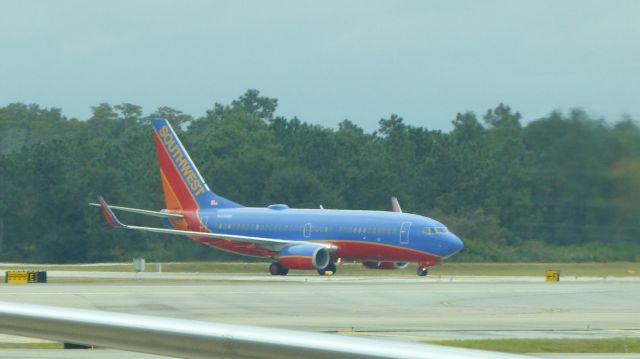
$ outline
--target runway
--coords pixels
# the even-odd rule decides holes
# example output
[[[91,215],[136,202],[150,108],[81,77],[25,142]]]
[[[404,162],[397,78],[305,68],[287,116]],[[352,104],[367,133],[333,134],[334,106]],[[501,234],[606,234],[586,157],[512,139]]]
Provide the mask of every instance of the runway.
[[[0,300],[112,311],[230,323],[357,335],[379,336],[399,340],[495,338],[565,338],[640,337],[640,303],[640,282],[639,277],[571,279],[557,283],[545,283],[544,278],[524,277],[442,277],[438,278],[333,276],[297,275],[283,277],[264,275],[144,273],[139,280],[132,273],[82,272],[83,277],[111,278],[116,282],[60,283],[18,285],[0,285]],[[74,277],[81,272],[53,273],[52,277],[63,275]],[[11,341],[9,337],[0,341]]]

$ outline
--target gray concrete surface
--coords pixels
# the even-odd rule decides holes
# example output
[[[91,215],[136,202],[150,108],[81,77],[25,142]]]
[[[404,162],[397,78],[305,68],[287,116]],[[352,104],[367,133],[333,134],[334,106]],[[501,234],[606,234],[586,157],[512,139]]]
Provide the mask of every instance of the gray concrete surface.
[[[161,359],[166,357],[145,354],[114,350],[105,349],[91,350],[64,350],[42,349],[4,349],[0,351],[0,358],[13,359],[41,359],[45,358],[52,359],[83,359],[87,358],[94,359]],[[562,359],[640,359],[640,354],[533,354],[534,357]]]
[[[0,300],[104,310],[243,324],[354,334],[374,334],[398,337],[402,336],[464,338],[554,336],[593,337],[640,336],[640,280],[618,279],[546,283],[539,279],[533,281],[517,277],[492,278],[488,277],[441,279],[434,278],[289,276],[285,277],[261,276],[207,275],[215,279],[197,281],[161,283],[145,281],[130,281],[118,283],[99,283],[0,285]]]
[[[542,278],[516,277],[450,277],[444,278],[315,276],[223,275],[195,275],[198,280],[186,281],[192,274],[143,273],[141,277],[155,280],[130,280],[113,283],[57,283],[12,285],[0,284],[0,300],[73,307],[221,322],[339,333],[347,335],[368,335],[400,340],[420,340],[438,338],[470,339],[475,338],[531,338],[536,337],[565,338],[640,337],[640,280],[636,278],[599,278],[568,280],[557,283],[545,283]],[[85,273],[85,277],[135,279],[132,273]],[[52,275],[81,276],[76,272]],[[0,337],[0,342],[14,342],[5,337]],[[157,282],[164,277],[172,282]],[[0,357],[4,355],[5,350],[0,350]]]
[[[545,276],[464,276],[436,275],[424,277],[400,275],[366,276],[359,276],[338,274],[330,277],[315,276],[311,270],[308,275],[292,274],[284,277],[268,275],[265,266],[265,273],[254,274],[238,273],[188,273],[166,272],[111,272],[89,271],[62,271],[50,270],[47,275],[51,278],[69,278],[122,279],[131,280],[135,279],[184,280],[232,281],[237,282],[244,281],[251,282],[255,281],[264,282],[342,282],[380,282],[385,283],[396,282],[407,283],[442,282],[515,282],[519,283],[532,282],[540,283],[545,281]],[[625,281],[640,283],[640,277],[636,276],[616,277],[592,277],[562,276],[562,282],[602,282],[613,281],[617,282]]]

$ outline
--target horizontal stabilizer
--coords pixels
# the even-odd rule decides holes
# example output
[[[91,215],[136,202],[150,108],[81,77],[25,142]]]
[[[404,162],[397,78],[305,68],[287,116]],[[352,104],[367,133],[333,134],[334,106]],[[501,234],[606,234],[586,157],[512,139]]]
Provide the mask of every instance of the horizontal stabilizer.
[[[105,217],[107,221],[111,226],[121,228],[125,226],[120,222],[116,216],[106,203],[102,197],[102,196],[98,195],[97,198],[99,202],[99,206],[100,206]]]
[[[181,219],[185,217],[180,214],[161,211],[153,211],[141,209],[124,207],[109,205],[107,205],[108,209],[117,210],[134,213],[151,216],[163,218],[176,219]],[[89,205],[100,207],[102,205],[98,203],[89,203]]]

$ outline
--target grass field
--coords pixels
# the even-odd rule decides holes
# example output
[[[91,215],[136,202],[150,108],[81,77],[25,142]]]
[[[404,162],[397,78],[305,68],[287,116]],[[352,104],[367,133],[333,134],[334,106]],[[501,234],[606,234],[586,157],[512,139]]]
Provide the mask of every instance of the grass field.
[[[480,340],[451,340],[425,341],[425,343],[447,346],[465,348],[514,353],[640,353],[640,338],[616,338],[614,339],[502,339]],[[0,343],[0,349],[63,349],[63,343],[50,342],[52,343]]]
[[[610,276],[617,277],[636,276],[640,275],[640,262],[583,263],[448,263],[431,268],[429,273],[433,276],[533,276],[544,276],[547,270],[559,270],[564,277],[601,277]],[[269,263],[261,262],[243,263],[239,262],[188,262],[184,263],[162,263],[162,272],[169,272],[232,273],[266,273]],[[134,270],[131,263],[117,263],[115,264],[43,265],[17,265],[4,264],[0,265],[0,270],[8,270],[23,269],[28,270],[91,271],[130,272]],[[365,268],[360,264],[350,263],[344,263],[338,266],[337,275],[373,275],[415,276],[415,264],[403,270],[373,270]],[[146,271],[156,271],[156,263],[147,263]],[[313,273],[310,271],[292,271],[292,273]]]
[[[425,343],[457,347],[494,351],[516,353],[640,353],[640,338],[613,338],[611,339],[503,339],[481,340],[454,340],[428,341]]]

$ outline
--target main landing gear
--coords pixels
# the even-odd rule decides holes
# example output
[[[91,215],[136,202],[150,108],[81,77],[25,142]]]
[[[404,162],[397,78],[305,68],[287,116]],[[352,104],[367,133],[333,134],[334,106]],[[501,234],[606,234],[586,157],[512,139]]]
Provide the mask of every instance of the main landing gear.
[[[327,267],[321,270],[318,270],[319,275],[325,275],[329,274],[326,272],[331,272],[330,276],[331,275],[335,274],[337,269],[335,263],[330,262],[327,266]]]
[[[417,271],[417,275],[420,276],[427,276],[428,272],[428,267],[426,267],[418,266]]]
[[[273,262],[269,267],[269,271],[271,275],[287,275],[289,270],[281,265],[281,264],[277,262]]]
[[[269,273],[272,275],[288,275],[289,269],[284,267],[283,265],[278,262],[272,262],[269,267]],[[319,275],[331,275],[335,274],[337,269],[335,263],[329,263],[326,268],[317,271]]]

